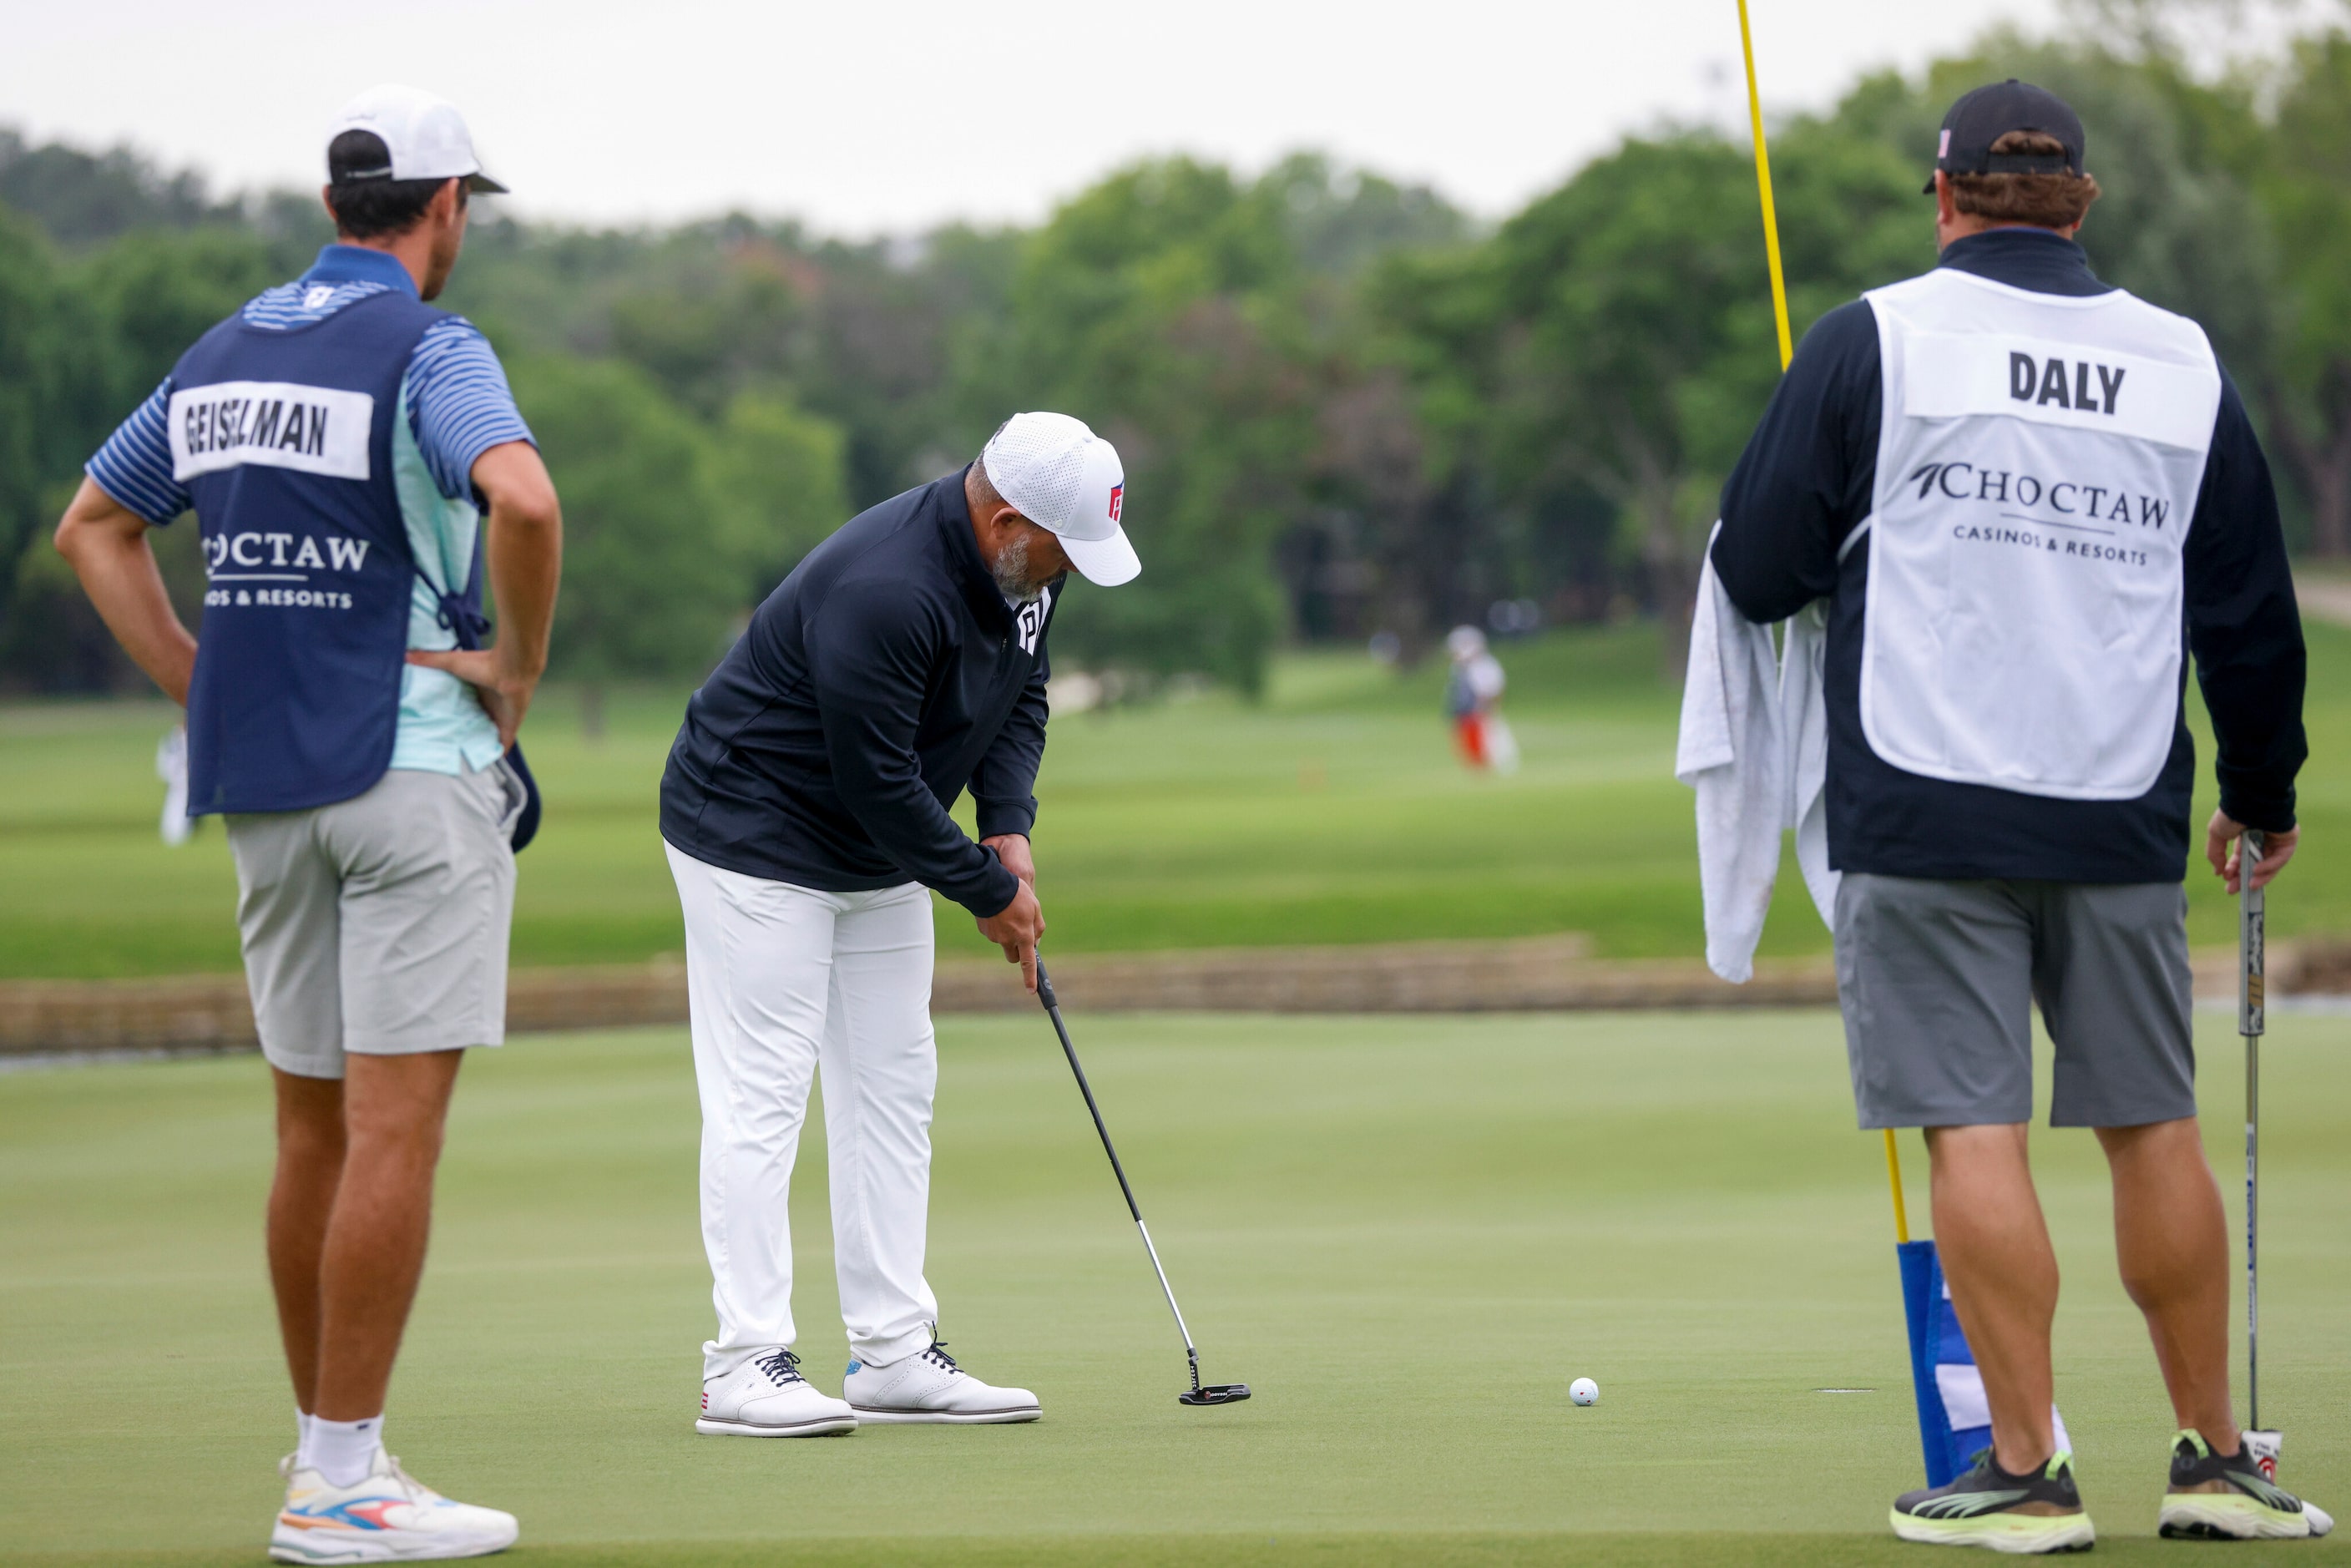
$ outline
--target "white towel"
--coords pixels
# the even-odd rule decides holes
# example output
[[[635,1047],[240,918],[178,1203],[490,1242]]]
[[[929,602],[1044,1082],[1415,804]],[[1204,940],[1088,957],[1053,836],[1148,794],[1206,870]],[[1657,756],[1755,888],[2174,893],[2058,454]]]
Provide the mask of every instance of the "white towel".
[[[1825,788],[1827,730],[1823,684],[1826,632],[1825,600],[1815,601],[1784,623],[1779,686],[1779,701],[1792,775],[1788,821],[1795,830],[1797,863],[1822,921],[1833,929],[1839,874],[1830,867],[1826,827]]]
[[[1828,866],[1824,808],[1826,728],[1822,683],[1825,623],[1817,603],[1787,622],[1785,655],[1775,652],[1771,628],[1747,621],[1723,590],[1710,563],[1711,538],[1697,595],[1676,762],[1676,778],[1694,789],[1708,967],[1733,984],[1748,981],[1775,886],[1783,831],[1797,829],[1799,866],[1824,923],[1832,919],[1837,876]]]

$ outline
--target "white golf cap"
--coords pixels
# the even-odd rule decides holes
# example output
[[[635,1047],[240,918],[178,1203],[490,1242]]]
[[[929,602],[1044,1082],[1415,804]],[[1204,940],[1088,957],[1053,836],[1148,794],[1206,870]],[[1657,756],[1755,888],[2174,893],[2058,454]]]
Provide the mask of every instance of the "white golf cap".
[[[1015,414],[988,440],[981,457],[983,471],[998,494],[1029,520],[1058,536],[1072,565],[1091,582],[1114,587],[1138,576],[1142,563],[1120,525],[1123,497],[1123,470],[1114,447],[1078,419],[1056,413],[1032,412]]]
[[[471,192],[503,194],[507,188],[483,173],[465,121],[454,104],[414,88],[387,84],[368,89],[348,103],[328,132],[329,142],[349,130],[371,132],[382,141],[391,157],[384,171],[354,171],[356,177],[406,181],[465,177]]]

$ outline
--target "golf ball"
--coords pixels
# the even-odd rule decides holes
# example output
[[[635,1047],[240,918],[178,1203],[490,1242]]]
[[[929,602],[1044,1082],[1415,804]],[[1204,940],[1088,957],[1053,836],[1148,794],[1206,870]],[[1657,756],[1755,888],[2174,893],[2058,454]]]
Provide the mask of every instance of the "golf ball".
[[[1569,1391],[1572,1401],[1579,1406],[1588,1406],[1595,1404],[1599,1396],[1599,1390],[1596,1383],[1587,1377],[1578,1377],[1572,1383]]]

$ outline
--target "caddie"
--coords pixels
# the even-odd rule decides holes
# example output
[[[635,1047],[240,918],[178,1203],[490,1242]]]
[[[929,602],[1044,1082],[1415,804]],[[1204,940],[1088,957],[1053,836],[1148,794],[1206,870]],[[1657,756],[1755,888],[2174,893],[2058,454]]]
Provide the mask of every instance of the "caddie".
[[[527,776],[507,759],[545,663],[561,552],[559,502],[493,350],[465,319],[432,307],[460,254],[471,193],[493,193],[456,109],[416,89],[383,86],[351,101],[329,134],[324,199],[339,235],[300,278],[266,290],[204,335],[95,455],[56,536],[94,603],[131,657],[186,712],[190,812],[224,815],[239,881],[238,924],[256,1025],[276,1090],[277,1166],[267,1209],[267,1255],[300,1426],[270,1555],[289,1563],[449,1558],[496,1552],[517,1539],[510,1514],[450,1501],[407,1476],[381,1442],[386,1389],[423,1264],[445,1113],[465,1050],[502,1042],[517,828],[533,804]],[[145,534],[193,509],[208,576],[200,632],[193,637],[173,612]],[[499,613],[495,647],[479,648],[485,575]]]
[[[689,704],[663,780],[660,825],[684,909],[692,1040],[703,1117],[699,1201],[718,1331],[705,1345],[698,1432],[791,1437],[852,1431],[859,1423],[997,1423],[1037,1420],[1041,1405],[1029,1389],[991,1386],[962,1370],[936,1339],[937,1303],[925,1275],[936,1048],[928,1009],[934,966],[933,889],[963,906],[1036,990],[1036,946],[1044,930],[1029,844],[1047,728],[1048,634],[1070,570],[1103,587],[1129,581],[1141,565],[1121,526],[1124,475],[1112,444],[1067,414],[1024,412],[1005,422],[972,465],[859,514],[809,555],[756,612],[743,636]],[[839,1299],[851,1354],[840,1399],[818,1391],[798,1370],[789,1187],[813,1077],[823,1082]],[[977,842],[948,813],[967,788],[975,799]]]
[[[1895,1501],[1890,1522],[1903,1539],[2035,1552],[2088,1546],[2094,1535],[2053,1422],[2050,1334],[2059,1276],[2027,1163],[2035,1001],[2056,1047],[2051,1124],[2094,1129],[2111,1166],[2119,1271],[2147,1324],[2176,1420],[2157,1521],[2165,1535],[2300,1537],[2325,1533],[2332,1521],[2262,1477],[2233,1422],[2229,1377],[2230,1232],[2197,1126],[2184,890],[2195,760],[2183,700],[2191,653],[2218,741],[2219,809],[2205,829],[2205,857],[2233,892],[2244,870],[2264,885],[2294,854],[2305,656],[2271,476],[2241,398],[2199,325],[2098,280],[2075,236],[2099,187],[2085,169],[2082,122],[2051,93],[2013,79],[1967,93],[1944,120],[1932,180],[1940,265],[1830,312],[1809,332],[1726,488],[1712,562],[1730,601],[1752,622],[1774,622],[1826,600],[1827,807],[1840,997],[1861,1126],[1923,1128],[1932,1164],[1935,1237],[1952,1300],[1982,1375],[1994,1441],[1968,1475]],[[2265,835],[2259,863],[2240,865],[2244,830]]]

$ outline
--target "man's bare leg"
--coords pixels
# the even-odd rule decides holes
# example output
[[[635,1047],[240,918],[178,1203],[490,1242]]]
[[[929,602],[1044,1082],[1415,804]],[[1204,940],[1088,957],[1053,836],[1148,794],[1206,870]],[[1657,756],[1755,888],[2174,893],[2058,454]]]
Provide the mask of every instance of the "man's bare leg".
[[[2217,1454],[2232,1456],[2240,1446],[2229,1387],[2230,1244],[2223,1204],[2206,1159],[2197,1122],[2193,1117],[2132,1127],[2097,1129],[2112,1174],[2118,1264],[2126,1291],[2144,1313],[2179,1427],[2197,1430]]]
[[[383,1413],[386,1389],[421,1272],[429,1231],[433,1186],[449,1100],[464,1052],[454,1051],[392,1056],[349,1055],[344,1087],[345,1155],[332,1214],[326,1230],[319,1276],[319,1318],[316,1416],[334,1422],[362,1421]]]
[[[1926,1129],[1932,1166],[1932,1197],[1936,1246],[1952,1299],[1983,1379],[1991,1415],[1995,1459],[2011,1476],[2039,1469],[2054,1451],[2050,1336],[2059,1285],[2057,1266],[2030,1172],[2024,1124]]]
[[[299,1409],[308,1415],[316,1411],[320,1314],[319,1279],[328,1228],[345,1161],[342,1081],[298,1076],[272,1068],[277,1104],[277,1160],[267,1207],[266,1237],[269,1266],[288,1369]]]

